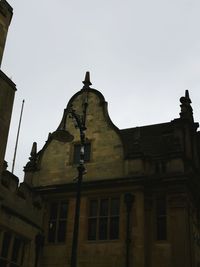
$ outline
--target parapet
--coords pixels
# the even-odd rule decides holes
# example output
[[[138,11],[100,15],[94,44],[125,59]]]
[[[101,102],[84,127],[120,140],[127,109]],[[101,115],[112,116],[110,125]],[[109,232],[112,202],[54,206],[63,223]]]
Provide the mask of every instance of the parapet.
[[[43,206],[41,197],[27,184],[23,182],[19,184],[19,179],[13,174],[6,170],[4,170],[2,174],[0,188],[0,207],[1,211],[5,212],[15,217],[19,218],[26,223],[34,226],[38,229],[42,229],[42,222]]]

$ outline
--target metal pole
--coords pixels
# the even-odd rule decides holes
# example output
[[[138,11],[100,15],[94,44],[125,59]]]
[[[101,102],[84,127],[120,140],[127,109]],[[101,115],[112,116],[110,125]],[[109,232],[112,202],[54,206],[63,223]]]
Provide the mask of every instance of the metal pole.
[[[77,181],[76,202],[75,209],[74,226],[71,256],[71,267],[77,267],[77,256],[78,242],[80,214],[81,195],[81,191],[83,176],[86,170],[84,166],[85,145],[85,135],[84,131],[86,130],[85,124],[86,118],[86,114],[87,104],[84,105],[83,117],[81,117],[76,114],[74,110],[71,111],[71,115],[75,118],[77,127],[79,128],[80,134],[81,147],[80,150],[80,157],[79,166],[77,167],[78,173]]]
[[[130,255],[129,257],[131,239],[130,236],[130,211],[127,211],[127,215],[126,230],[126,265],[124,266],[129,267],[129,263]]]
[[[16,141],[14,153],[12,167],[12,171],[11,171],[13,174],[14,170],[15,162],[16,158],[16,154],[18,145],[19,133],[20,133],[21,123],[23,111],[25,99],[24,101],[23,99],[22,104],[21,110],[19,123],[18,128]]]
[[[74,227],[72,244],[71,259],[71,267],[77,267],[77,257],[78,243],[79,227],[80,213],[81,195],[81,191],[83,176],[86,172],[85,166],[84,166],[85,144],[85,139],[86,121],[86,116],[88,104],[88,90],[90,85],[91,85],[89,72],[86,72],[85,80],[83,82],[84,86],[82,90],[84,90],[85,94],[85,98],[83,104],[83,114],[81,115],[76,113],[75,110],[71,109],[69,113],[70,113],[71,117],[75,120],[75,127],[79,129],[80,133],[80,141],[81,145],[80,152],[80,159],[79,164],[77,168],[78,172],[77,182],[76,201],[75,208]]]
[[[79,225],[80,210],[81,196],[81,189],[83,174],[84,170],[85,169],[80,166],[78,168],[79,174],[77,184],[76,202],[75,213],[74,224],[73,239],[72,244],[71,261],[71,267],[76,267],[77,265],[77,255],[78,243]]]

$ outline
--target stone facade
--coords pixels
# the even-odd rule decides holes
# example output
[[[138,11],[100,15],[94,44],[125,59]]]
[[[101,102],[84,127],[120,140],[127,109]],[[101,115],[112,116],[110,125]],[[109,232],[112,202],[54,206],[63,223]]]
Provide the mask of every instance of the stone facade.
[[[39,247],[36,243],[36,237],[40,235],[42,239],[42,231],[43,231],[41,227],[42,223],[42,202],[40,197],[30,188],[24,183],[19,185],[19,181],[17,177],[9,172],[4,170],[1,177],[0,194],[0,248],[1,252],[0,257],[0,266],[21,266],[34,267],[35,265],[37,250]],[[16,251],[16,257],[13,256],[15,251]],[[14,265],[8,265],[12,263]]]
[[[45,235],[45,241],[39,266],[70,266],[70,258],[74,218],[76,188],[74,179],[77,175],[77,164],[74,164],[75,146],[80,143],[79,131],[74,127],[74,123],[70,115],[71,106],[78,114],[82,114],[82,108],[86,97],[88,104],[86,122],[86,143],[90,143],[91,150],[89,161],[85,163],[87,172],[84,176],[82,190],[78,255],[78,266],[96,266],[100,267],[111,266],[127,266],[127,247],[129,252],[129,266],[154,267],[196,266],[200,263],[199,252],[199,221],[198,217],[199,201],[199,140],[198,123],[194,123],[192,113],[191,102],[188,91],[181,99],[181,108],[180,117],[171,122],[120,130],[112,122],[108,114],[106,101],[101,93],[94,89],[84,87],[72,97],[67,106],[60,124],[57,130],[65,128],[75,139],[65,143],[58,141],[55,137],[54,133],[49,135],[48,139],[42,150],[37,153],[36,145],[29,162],[25,168],[25,182],[44,198],[45,214],[43,228]],[[96,217],[96,237],[90,241],[89,234],[91,230],[89,210],[92,200],[102,203],[107,200],[107,204],[115,198],[119,198],[118,238],[109,238],[110,230],[103,230],[100,213]],[[51,221],[51,205],[65,200],[68,204],[68,213],[64,232],[65,240],[61,242],[49,240]],[[135,198],[130,213],[130,226],[127,240],[127,206],[124,199],[127,194],[131,194]],[[111,218],[107,218],[106,227],[109,228],[111,224]],[[54,224],[57,232],[58,224]],[[107,231],[106,235],[103,231]]]
[[[2,172],[3,164],[6,148],[7,140],[9,131],[11,116],[12,112],[13,104],[16,88],[14,83],[0,70],[0,173]]]

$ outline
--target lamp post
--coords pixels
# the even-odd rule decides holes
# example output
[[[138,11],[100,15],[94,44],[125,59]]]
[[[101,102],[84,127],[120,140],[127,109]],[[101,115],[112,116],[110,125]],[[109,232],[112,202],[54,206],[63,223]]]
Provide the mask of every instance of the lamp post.
[[[76,199],[75,212],[74,221],[73,238],[72,242],[71,261],[71,267],[77,267],[77,251],[78,245],[79,225],[80,213],[81,195],[81,191],[83,176],[86,172],[85,166],[84,166],[85,144],[85,132],[87,128],[86,127],[86,116],[88,104],[88,90],[92,84],[90,81],[90,76],[89,72],[86,72],[85,79],[83,82],[84,86],[83,85],[82,91],[85,91],[85,98],[83,102],[83,113],[81,114],[77,114],[75,110],[71,107],[68,110],[68,112],[65,112],[64,123],[62,129],[58,129],[52,134],[52,138],[62,142],[70,142],[72,141],[74,137],[65,129],[66,117],[68,113],[70,118],[72,118],[75,124],[75,128],[79,129],[80,137],[80,158],[79,163],[77,167],[78,175],[76,179],[77,182],[76,187]]]
[[[75,127],[79,129],[80,137],[80,145],[81,143],[80,152],[80,157],[79,164],[77,168],[78,172],[77,182],[76,195],[76,199],[75,212],[74,223],[73,238],[72,242],[71,261],[71,267],[77,267],[77,253],[78,245],[79,225],[80,213],[81,195],[81,191],[83,176],[86,172],[85,166],[84,166],[85,144],[85,132],[87,128],[86,127],[86,115],[88,104],[87,89],[89,89],[91,84],[89,72],[86,72],[85,79],[83,82],[84,85],[82,90],[86,90],[86,94],[83,105],[83,115],[80,115],[76,114],[75,110],[71,109],[69,113],[70,113],[71,118],[74,119],[75,123]]]
[[[80,140],[81,144],[80,151],[80,158],[78,168],[77,166],[78,174],[77,178],[76,199],[75,212],[74,223],[73,238],[72,242],[71,261],[71,267],[76,267],[77,265],[77,255],[78,241],[79,225],[80,211],[81,195],[81,191],[83,176],[86,172],[86,170],[84,164],[85,135],[85,129],[86,131],[85,122],[85,118],[77,115],[74,110],[71,111],[71,115],[75,120],[76,124],[79,129],[80,135]]]

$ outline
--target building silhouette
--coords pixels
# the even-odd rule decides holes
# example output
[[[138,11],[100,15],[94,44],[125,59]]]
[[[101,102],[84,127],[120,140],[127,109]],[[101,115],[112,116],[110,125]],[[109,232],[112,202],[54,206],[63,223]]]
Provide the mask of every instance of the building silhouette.
[[[14,84],[6,77],[7,85],[0,85],[1,101],[7,98],[6,93],[11,92],[12,98],[9,102],[9,112],[1,108],[0,117],[4,119],[0,126],[4,131],[4,138],[0,139],[3,149],[1,153],[0,214],[0,266],[37,267],[59,267],[70,266],[76,195],[76,189],[77,165],[80,159],[80,135],[78,130],[75,126],[70,112],[72,108],[78,115],[83,115],[83,105],[87,103],[86,121],[85,164],[87,171],[83,177],[78,244],[78,254],[77,259],[79,267],[136,267],[193,267],[200,266],[200,238],[199,225],[200,160],[199,156],[200,146],[200,136],[198,130],[198,123],[194,122],[190,96],[187,89],[180,99],[180,114],[172,121],[158,124],[124,129],[117,128],[109,117],[106,100],[100,91],[93,89],[87,72],[82,88],[69,100],[57,129],[50,133],[46,142],[41,150],[37,152],[37,142],[33,143],[29,160],[24,169],[25,174],[24,180],[20,185],[18,178],[7,170],[5,162],[3,163],[15,88]],[[0,0],[0,10],[7,11],[11,19],[12,10],[6,1]],[[64,141],[58,139],[58,133],[64,130],[72,137]],[[2,15],[0,22],[4,21],[6,17]]]
[[[2,171],[5,152],[6,147],[9,128],[11,115],[12,111],[13,102],[16,89],[15,85],[0,69],[0,172]],[[10,23],[12,17],[13,11],[10,5],[5,1],[1,0],[0,3],[0,67],[2,66],[1,65],[6,39],[7,34]]]

